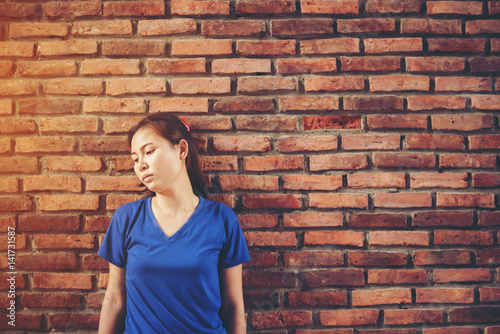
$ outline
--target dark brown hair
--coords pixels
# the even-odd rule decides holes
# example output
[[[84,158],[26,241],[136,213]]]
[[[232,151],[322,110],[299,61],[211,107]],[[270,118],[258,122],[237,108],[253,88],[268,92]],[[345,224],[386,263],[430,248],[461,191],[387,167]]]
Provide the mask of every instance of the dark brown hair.
[[[188,174],[194,193],[207,198],[207,184],[203,173],[200,168],[198,152],[195,141],[188,130],[186,126],[178,117],[162,113],[156,113],[148,116],[142,120],[128,131],[128,143],[131,147],[131,142],[133,137],[138,130],[144,127],[150,127],[161,136],[167,140],[173,145],[177,145],[183,138],[188,144],[188,154],[186,158],[186,166]]]

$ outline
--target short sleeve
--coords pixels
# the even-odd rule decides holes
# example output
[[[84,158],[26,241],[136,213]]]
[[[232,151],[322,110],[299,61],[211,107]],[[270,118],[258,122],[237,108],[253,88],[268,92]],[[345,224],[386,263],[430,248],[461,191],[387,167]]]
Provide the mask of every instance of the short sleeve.
[[[124,221],[120,218],[124,216],[117,210],[110,223],[102,243],[98,251],[98,255],[107,261],[121,268],[125,268],[126,264],[126,259],[125,234]]]
[[[220,255],[219,265],[224,268],[227,268],[235,266],[250,260],[249,254],[245,239],[236,215],[231,209],[227,208],[230,212],[225,221],[225,225],[226,239],[223,245]]]

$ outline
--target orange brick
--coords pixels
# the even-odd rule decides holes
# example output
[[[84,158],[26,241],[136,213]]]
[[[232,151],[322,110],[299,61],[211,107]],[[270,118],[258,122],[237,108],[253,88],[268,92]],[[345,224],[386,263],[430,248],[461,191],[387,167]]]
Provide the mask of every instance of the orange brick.
[[[368,188],[405,188],[405,173],[356,173],[352,174],[347,174],[347,183],[349,188],[359,189]]]
[[[118,35],[132,35],[132,23],[127,20],[114,20],[112,21],[86,21],[74,22],[72,28],[72,34],[77,37],[86,36],[95,36]]]
[[[413,256],[413,260],[414,264],[419,266],[426,265],[467,265],[471,263],[470,256],[470,252],[467,250],[444,250],[440,251],[415,251]]]
[[[14,109],[13,106],[12,100],[8,99],[0,99],[0,115],[10,115],[12,114]]]
[[[172,49],[171,51],[173,56],[199,56],[203,55],[207,56],[212,55],[232,55],[232,44],[231,40],[207,39],[200,39],[198,40],[174,40],[172,43]]]
[[[295,54],[295,40],[271,40],[267,41],[266,40],[262,41],[238,41],[236,44],[236,53],[245,56],[261,56],[265,55],[269,56],[284,55],[291,55]]]
[[[171,4],[171,11],[172,15],[229,15],[230,11],[230,4],[226,1],[211,1],[173,0]]]
[[[95,176],[87,179],[86,185],[87,191],[141,191],[140,180],[135,176]]]
[[[368,284],[390,284],[394,285],[405,284],[423,284],[427,283],[427,273],[425,270],[395,269],[376,269],[368,271]]]
[[[212,61],[212,73],[219,74],[229,74],[262,73],[271,73],[271,61],[268,59],[216,59]]]
[[[465,97],[453,96],[437,96],[412,96],[407,98],[409,111],[424,110],[447,109],[452,110],[461,109],[465,109],[466,103]]]
[[[376,193],[374,199],[374,207],[393,208],[413,208],[432,207],[432,198],[430,193]]]
[[[250,156],[244,157],[244,167],[245,171],[265,171],[288,170],[304,170],[304,160],[303,156],[299,155],[289,155],[287,156]]]
[[[500,108],[500,97],[499,97],[495,95],[475,95],[471,97],[472,106],[474,109],[487,110],[495,110],[499,108]]]
[[[365,39],[363,43],[364,43],[365,51],[368,54],[393,53],[402,53],[419,52],[423,51],[423,43],[422,38],[416,37],[402,37],[398,38],[373,38]]]
[[[322,307],[343,306],[347,306],[347,293],[344,291],[297,291],[291,291],[287,293],[288,303],[293,307]],[[305,334],[322,333],[317,331],[312,331],[304,330],[302,333],[300,329],[295,332],[298,334]],[[334,333],[339,334],[348,334],[353,332],[339,332],[335,331]]]
[[[45,81],[44,87],[45,93],[49,95],[100,95],[102,90],[103,82],[99,79],[66,78],[58,79],[50,79]]]
[[[0,183],[0,193],[13,193],[18,192],[19,188],[19,180],[16,178],[0,178],[1,182]]]
[[[71,76],[76,74],[76,65],[75,61],[69,60],[59,60],[55,61],[26,61],[17,63],[17,73],[21,76],[29,77],[32,76]]]
[[[469,154],[460,154],[443,154],[439,155],[439,163],[440,167],[457,168],[496,168],[496,162],[495,155]]]
[[[301,9],[301,13],[306,14],[359,14],[359,4],[357,0],[343,0],[339,1],[319,0],[300,0]]]
[[[88,232],[106,232],[107,229],[111,220],[111,217],[86,217],[85,220],[85,231]]]
[[[4,134],[15,133],[31,133],[35,132],[35,124],[33,120],[27,119],[19,119],[5,118],[0,120],[0,133]]]
[[[290,59],[278,59],[276,63],[277,72],[281,74],[296,74],[309,73],[320,73],[337,72],[336,58],[320,58],[308,59],[298,58],[294,59]]]
[[[376,134],[374,135],[344,135],[342,138],[342,150],[395,150],[400,149],[400,135],[384,134]]]
[[[309,158],[310,162],[310,171],[336,170],[357,170],[367,168],[368,166],[367,156],[364,154],[334,154],[330,155],[314,155]]]
[[[236,4],[236,13],[240,15],[247,15],[256,14],[260,15],[265,14],[290,14],[295,13],[296,9],[295,1],[287,0],[277,0],[271,3],[267,1],[261,0],[239,0]]]
[[[248,77],[242,77],[238,78],[237,84],[238,88],[237,87],[238,93],[255,93],[278,92],[290,92],[297,91],[298,87],[298,82],[296,78],[290,77],[259,76],[250,76]]]
[[[277,215],[258,215],[248,214],[244,215],[237,216],[243,229],[259,228],[269,228],[276,227],[278,223],[278,219]]]
[[[36,95],[38,90],[37,82],[25,80],[3,80],[0,89],[0,96],[7,96],[12,95],[16,96],[25,95]]]
[[[308,77],[304,78],[304,86],[306,92],[325,91],[342,91],[359,90],[363,90],[365,86],[364,83],[364,78],[359,76],[345,77],[330,77],[316,76],[314,77]]]
[[[417,149],[440,150],[465,150],[464,137],[459,135],[437,134],[408,134],[406,138],[406,149]]]
[[[389,305],[394,304],[398,305],[405,304],[410,304],[412,299],[410,289],[378,289],[376,290],[356,290],[352,291],[352,296],[353,306],[358,306]]]
[[[101,171],[103,167],[103,162],[99,157],[81,156],[52,156],[46,158],[47,168],[52,171],[62,171],[93,172]]]
[[[19,216],[18,231],[27,232],[76,232],[79,230],[80,222],[80,217],[77,215],[22,215],[24,216]]]
[[[72,253],[37,253],[35,254],[20,254],[16,258],[16,265],[19,269],[28,270],[44,271],[45,270],[75,270],[77,266],[77,259],[76,254]]]
[[[401,61],[399,57],[389,56],[373,56],[353,57],[349,57],[344,56],[340,57],[341,65],[341,69],[343,72],[352,71],[376,71],[374,72],[383,71],[399,71],[401,67]]]
[[[244,232],[245,238],[249,247],[260,246],[296,246],[296,239],[295,232],[260,232]]]
[[[144,113],[144,100],[140,98],[122,98],[124,99],[116,98],[111,99],[107,98],[91,98],[84,100],[83,108],[85,113],[119,113],[117,114],[126,113]]]
[[[19,114],[25,115],[28,114],[35,114],[37,115],[44,114],[53,116],[57,114],[58,115],[76,114],[80,112],[81,109],[81,105],[79,101],[75,99],[47,99],[21,99],[17,101],[18,108]]]
[[[208,98],[174,98],[152,99],[150,102],[150,112],[201,112],[205,113],[208,112]],[[196,129],[196,128],[190,119],[188,122],[190,128]]]
[[[196,32],[196,24],[195,20],[191,19],[170,19],[168,20],[142,20],[138,22],[138,31],[139,35],[146,36],[171,35],[178,34],[187,34]]]
[[[69,137],[23,137],[21,138],[17,138],[15,147],[15,151],[19,153],[51,153],[74,152],[76,147],[76,142],[75,138]]]
[[[216,151],[242,151],[261,152],[265,152],[271,149],[271,137],[251,136],[227,136],[223,137],[213,137],[213,146]]]
[[[430,242],[430,237],[428,232],[412,231],[375,231],[369,232],[368,241],[370,246],[429,246]]]
[[[374,166],[379,167],[387,167],[410,168],[431,168],[435,167],[436,163],[436,158],[434,154],[426,153],[394,153],[390,152],[386,153],[382,152],[375,152],[373,156],[373,162]]]
[[[37,290],[65,289],[88,290],[92,289],[92,275],[88,274],[60,273],[35,273],[33,277],[33,288]]]
[[[128,94],[158,94],[166,92],[166,83],[164,79],[137,78],[133,80],[127,79],[116,79],[110,80],[106,82],[106,95],[116,96]]]
[[[33,57],[35,53],[35,44],[31,42],[17,42],[8,41],[4,42],[0,42],[0,57]]]
[[[274,104],[272,98],[260,97],[241,96],[237,97],[221,97],[217,99],[212,109],[216,112],[244,112],[242,111],[261,112],[272,111],[275,109]]]
[[[295,212],[291,213],[283,213],[283,223],[284,227],[338,227],[343,225],[343,215],[339,212]]]
[[[318,175],[283,175],[283,186],[285,189],[298,190],[337,190],[342,188],[342,176]]]
[[[67,37],[69,30],[69,25],[66,23],[10,23],[9,26],[9,38],[14,39],[18,38],[35,37]]]
[[[482,3],[474,1],[427,1],[427,14],[435,15],[444,14],[470,15],[482,15]]]
[[[292,137],[284,137],[278,138],[278,148],[280,152],[289,152],[310,151],[337,150],[338,144],[338,136],[294,136]]]
[[[342,326],[340,327],[354,326],[375,325],[378,321],[380,311],[373,309],[349,309],[345,310],[319,311],[319,319],[322,326]]]
[[[101,9],[102,5],[102,1],[76,1],[70,2],[56,1],[53,1],[42,4],[43,12],[43,16],[53,18],[65,18],[72,19],[77,17],[88,16],[99,16],[103,14]]]
[[[32,3],[2,3],[0,6],[0,11],[4,17],[17,18],[24,18],[22,17],[28,18],[34,16],[38,8],[39,10],[38,4]]]
[[[53,41],[39,42],[37,54],[41,57],[56,56],[81,55],[92,55],[97,54],[97,42],[94,40],[68,40],[66,41]]]
[[[58,176],[41,175],[37,176],[27,176],[23,178],[23,189],[25,192],[32,191],[57,191],[74,192],[79,193],[82,189],[82,183],[80,178],[75,176]]]
[[[425,76],[421,76],[413,75],[415,76],[405,75],[395,75],[393,76],[373,76],[369,78],[370,91],[374,92],[395,91],[428,91],[430,88],[430,81],[429,77]]]
[[[411,0],[402,2],[393,0],[368,0],[366,4],[366,11],[369,13],[413,13],[411,12],[417,13],[420,11],[422,4],[419,0]]]
[[[406,57],[406,70],[409,72],[459,72],[464,71],[465,67],[465,62],[463,58],[453,57]]]
[[[6,137],[7,138],[0,138],[0,154],[11,153],[11,139]]]
[[[435,88],[436,92],[441,91],[464,91],[481,92],[485,92],[492,91],[492,78],[471,77],[467,77],[451,76],[449,77],[435,77]]]
[[[328,19],[316,18],[314,19],[291,19],[275,20],[271,21],[271,32],[272,36],[276,37],[295,36],[301,36],[314,35],[312,36],[331,34],[333,33],[333,19]]]
[[[358,250],[360,251],[353,250],[355,251],[349,251],[348,256],[348,261],[350,266],[367,267],[392,266],[405,266],[407,263],[407,254],[405,253],[384,252],[376,251],[366,251]]]
[[[278,189],[278,177],[274,176],[267,176],[245,175],[220,175],[218,180],[220,187],[222,191],[247,190],[254,190],[277,191]]]
[[[13,173],[32,174],[36,173],[39,169],[38,158],[32,157],[3,157],[0,160],[0,173]]]
[[[447,188],[451,189],[468,188],[468,178],[466,173],[410,173],[410,187],[415,189],[426,188]]]
[[[161,16],[165,14],[165,5],[163,1],[145,0],[147,1],[131,1],[121,2],[119,1],[107,2],[103,4],[103,16],[106,17],[137,16],[142,17]]]
[[[339,245],[357,247],[363,247],[364,239],[364,232],[342,231],[306,231],[304,234],[304,245]]]
[[[176,79],[172,79],[171,88],[172,94],[226,94],[231,92],[231,79],[228,77],[221,78],[194,78]]]
[[[303,122],[304,130],[314,130],[337,129],[361,129],[361,118],[358,116],[303,116]]]
[[[187,123],[191,129],[196,130],[200,129],[201,130],[232,130],[232,123],[230,118],[226,117],[217,117],[215,118],[211,116],[197,116],[195,117],[186,117]],[[195,98],[189,98],[192,100]]]
[[[317,208],[321,209],[328,208],[351,208],[368,209],[368,195],[364,194],[335,193],[309,193],[309,199],[310,203],[309,204],[311,208]]]
[[[200,164],[203,171],[233,171],[238,169],[238,160],[236,156],[223,156],[220,155],[216,156],[204,156],[200,157]]]
[[[368,128],[373,129],[427,129],[427,115],[416,115],[414,114],[398,115],[380,114],[378,115],[368,115],[367,120]]]
[[[283,132],[289,132],[297,130],[297,118],[290,116],[266,116],[238,116],[236,120],[238,130],[261,131],[265,131],[274,132],[278,131]]]
[[[90,195],[42,195],[39,199],[39,209],[43,211],[50,211],[85,210],[97,210],[99,206],[99,200],[98,196]]]
[[[300,41],[300,53],[305,55],[318,54],[333,54],[356,53],[360,53],[360,45],[359,47],[360,40],[356,38],[336,38],[334,39],[328,39],[308,40]]]
[[[491,208],[495,208],[495,201],[494,194],[472,193],[436,193],[436,205],[439,207],[468,207]]]
[[[106,211],[113,211],[117,209],[121,206],[127,203],[139,200],[145,197],[144,195],[108,195],[106,198]]]
[[[110,119],[105,119],[104,122],[103,129],[105,134],[122,134],[127,133],[128,130],[141,121],[143,117],[139,116],[135,117],[125,117]]]
[[[56,132],[59,133],[67,133],[90,132],[98,132],[98,117],[65,117],[63,118],[46,118],[40,120],[40,129],[43,134]]]
[[[165,52],[165,48],[166,42],[159,40],[106,40],[102,42],[102,51],[103,55],[108,56],[163,56]]]
[[[140,61],[138,60],[112,59],[114,60],[96,59],[87,59],[81,62],[81,73],[85,75],[127,75],[140,74]]]
[[[181,74],[202,73],[206,73],[206,63],[205,58],[195,58],[191,59],[149,59],[147,63],[148,73],[153,74]]]
[[[0,61],[0,77],[8,77],[12,75],[13,73],[13,63],[10,61]]]

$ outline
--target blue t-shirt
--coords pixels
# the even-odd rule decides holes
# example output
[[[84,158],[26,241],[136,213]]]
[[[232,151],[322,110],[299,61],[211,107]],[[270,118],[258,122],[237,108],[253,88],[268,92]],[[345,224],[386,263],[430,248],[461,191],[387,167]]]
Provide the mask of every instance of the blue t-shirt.
[[[250,259],[244,237],[235,213],[226,205],[201,198],[200,202],[192,215],[176,233],[169,237],[162,231],[153,214],[151,207],[151,197],[124,205],[115,212],[98,253],[102,258],[126,271],[127,313],[125,323],[125,333],[169,333],[173,334],[190,333],[226,333],[219,315],[221,304],[221,297],[219,281],[219,269],[235,266]]]

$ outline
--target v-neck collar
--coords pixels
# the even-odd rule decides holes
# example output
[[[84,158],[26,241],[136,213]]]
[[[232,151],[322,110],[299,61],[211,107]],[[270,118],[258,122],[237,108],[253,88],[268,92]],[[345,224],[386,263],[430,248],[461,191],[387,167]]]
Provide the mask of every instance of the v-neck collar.
[[[184,224],[171,236],[167,236],[160,226],[152,210],[152,196],[147,201],[147,212],[154,230],[156,231],[160,238],[161,238],[168,243],[172,243],[177,240],[188,230],[189,226],[193,224],[196,219],[198,215],[202,210],[205,203],[205,200],[199,195],[199,202],[197,206],[194,211]]]

